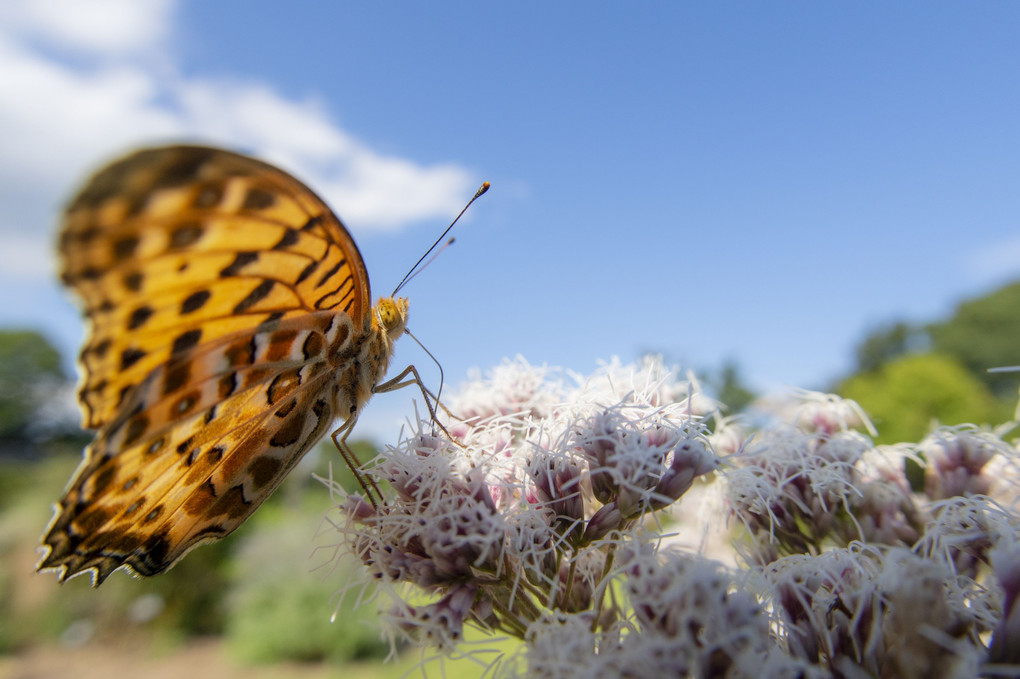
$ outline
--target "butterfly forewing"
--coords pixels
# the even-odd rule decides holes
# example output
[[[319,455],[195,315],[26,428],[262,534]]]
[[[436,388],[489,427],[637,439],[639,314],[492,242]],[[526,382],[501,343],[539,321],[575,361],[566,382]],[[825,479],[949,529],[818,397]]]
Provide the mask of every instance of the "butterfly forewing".
[[[87,428],[99,427],[118,410],[125,389],[141,382],[153,369],[204,341],[238,331],[249,331],[260,323],[328,309],[345,311],[360,328],[370,307],[369,279],[355,244],[333,213],[303,184],[267,164],[221,150],[190,147],[145,150],[116,163],[96,175],[69,207],[60,244],[63,280],[82,297],[92,333],[80,355],[85,377],[80,394]]]
[[[229,533],[251,514],[336,418],[353,418],[386,368],[393,342],[371,321],[368,277],[356,246],[338,219],[306,186],[272,166],[229,152],[195,146],[143,150],[100,171],[69,206],[60,243],[64,282],[80,294],[91,331],[80,357],[84,377],[79,393],[85,427],[99,428],[42,541],[50,549],[39,568],[61,568],[63,578],[92,568],[96,585],[122,565],[146,576],[165,570],[198,542]]]

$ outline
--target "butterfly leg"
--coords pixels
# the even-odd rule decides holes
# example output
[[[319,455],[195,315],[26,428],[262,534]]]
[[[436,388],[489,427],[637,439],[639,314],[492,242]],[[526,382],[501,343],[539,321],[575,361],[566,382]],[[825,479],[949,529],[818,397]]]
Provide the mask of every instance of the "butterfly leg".
[[[343,423],[339,428],[332,432],[331,437],[349,469],[351,470],[373,508],[377,509],[382,501],[382,495],[374,480],[362,470],[360,462],[347,442],[357,420],[356,413]],[[409,365],[394,378],[378,384],[373,389],[373,393],[381,393],[393,391],[412,385],[417,385],[423,396],[429,411],[431,420],[446,436],[452,442],[463,447],[438,420],[433,402],[444,412],[451,417],[457,417],[424,385],[414,365]]]
[[[382,501],[382,494],[372,477],[364,473],[361,468],[361,463],[347,442],[357,420],[357,415],[353,415],[344,422],[339,428],[332,432],[331,437],[345,463],[354,475],[359,484],[364,491],[369,502],[376,510]]]
[[[448,439],[456,444],[461,445],[453,437],[442,423],[438,421],[436,411],[433,403],[451,418],[460,419],[455,415],[430,391],[425,386],[414,365],[409,365],[395,377],[376,385],[373,389],[373,393],[380,393],[392,391],[406,387],[412,384],[417,385],[423,396],[430,414],[431,422],[439,428]],[[414,376],[408,379],[408,375]]]

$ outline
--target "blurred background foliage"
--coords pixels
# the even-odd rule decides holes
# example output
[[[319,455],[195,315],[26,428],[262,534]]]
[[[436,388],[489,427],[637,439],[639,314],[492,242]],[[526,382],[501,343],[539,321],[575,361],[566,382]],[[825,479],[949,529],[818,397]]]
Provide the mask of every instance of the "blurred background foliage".
[[[354,610],[356,595],[347,597],[338,609],[337,594],[348,581],[348,563],[337,563],[331,546],[339,542],[335,531],[324,523],[333,503],[325,486],[311,477],[314,472],[327,477],[332,443],[315,448],[255,515],[227,539],[200,546],[163,576],[141,579],[118,572],[99,589],[92,588],[88,577],[77,577],[61,585],[52,574],[34,574],[39,536],[51,516],[52,506],[80,461],[85,437],[50,428],[45,436],[30,436],[32,428],[13,414],[31,412],[29,408],[4,407],[6,441],[0,459],[0,655],[17,653],[39,645],[70,649],[91,645],[123,646],[132,643],[159,653],[175,652],[195,639],[220,638],[228,658],[239,666],[274,663],[329,664],[338,669],[342,663],[374,659],[377,667],[390,652],[389,644],[382,641],[374,607],[370,604]],[[0,333],[3,349],[40,344],[41,338],[24,345],[25,332]],[[4,370],[4,399],[13,400],[5,384],[31,378],[31,370]],[[373,445],[363,441],[353,446],[362,460],[374,456]],[[50,356],[47,351],[33,354],[33,364],[50,374],[52,363],[34,358]],[[389,663],[397,677],[408,667]],[[341,465],[331,468],[334,480],[345,471]],[[0,676],[6,676],[0,661]]]
[[[59,586],[52,574],[35,575],[36,544],[56,499],[78,463],[89,437],[78,429],[73,384],[61,367],[61,356],[45,338],[29,330],[0,331],[0,657],[43,645],[66,648],[136,639],[169,653],[196,639],[218,638],[232,660],[243,666],[283,662],[351,667],[345,663],[373,660],[373,676],[400,676],[420,659],[379,664],[391,649],[381,640],[373,604],[353,609],[359,592],[351,591],[338,609],[338,593],[348,580],[347,564],[337,564],[330,547],[338,540],[324,519],[332,505],[329,493],[311,474],[329,475],[328,463],[340,461],[329,441],[313,451],[255,516],[226,540],[197,548],[166,575],[142,580],[118,573],[97,591],[82,577]],[[959,305],[946,319],[920,323],[897,320],[871,330],[857,345],[855,372],[821,388],[857,400],[875,421],[881,443],[921,440],[936,423],[1000,424],[1013,418],[1020,374],[987,372],[988,368],[1019,364],[1016,338],[1020,333],[1020,281]],[[706,390],[736,412],[753,405],[756,393],[742,381],[739,364],[733,360],[716,369],[700,371]],[[374,447],[364,442],[356,445],[361,459],[371,458]],[[332,464],[334,477],[346,471],[340,464]],[[460,675],[452,664],[444,668],[451,677]]]
[[[963,301],[945,318],[921,323],[898,319],[874,327],[855,345],[854,364],[850,374],[817,385],[794,385],[837,394],[857,401],[869,415],[879,432],[876,443],[918,442],[936,426],[966,423],[995,426],[1013,419],[1016,412],[1020,372],[988,372],[993,368],[1020,365],[1020,280],[976,298]],[[758,394],[744,381],[738,361],[726,361],[719,369],[702,368],[696,372],[708,394],[725,404],[728,415],[754,407]]]
[[[982,296],[961,302],[946,319],[916,323],[897,320],[873,329],[857,346],[855,372],[831,386],[830,390],[857,401],[872,418],[880,434],[877,441],[883,443],[919,440],[931,430],[933,423],[946,424],[970,423],[995,425],[1012,419],[1016,409],[1020,372],[988,372],[992,368],[1020,365],[1020,282],[1015,282]]]
[[[7,448],[3,453],[6,457],[17,456],[18,452],[27,452],[22,443],[30,441],[40,433],[40,413],[46,421],[54,420],[49,414],[54,400],[68,383],[69,378],[63,373],[59,352],[43,337],[35,332],[27,330],[10,330],[0,332],[0,448]],[[77,427],[73,426],[68,428],[72,433]]]

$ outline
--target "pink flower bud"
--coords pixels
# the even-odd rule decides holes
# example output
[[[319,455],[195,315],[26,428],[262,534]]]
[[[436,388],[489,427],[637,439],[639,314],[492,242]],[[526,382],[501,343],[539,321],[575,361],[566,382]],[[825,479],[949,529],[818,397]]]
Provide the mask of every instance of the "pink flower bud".
[[[348,495],[340,505],[340,510],[346,514],[352,520],[359,523],[367,523],[376,516],[376,508],[362,497],[357,495]]]
[[[581,537],[581,523],[584,518],[584,502],[581,495],[580,470],[571,460],[539,457],[531,461],[528,470],[537,492],[537,498],[553,515],[553,522],[558,534],[565,536],[569,535],[576,539]]]
[[[690,487],[696,477],[715,471],[718,466],[718,460],[707,448],[704,443],[696,439],[682,439],[674,448],[672,462],[655,488],[655,492],[658,497],[652,504],[653,509],[661,508],[680,498]]]
[[[411,636],[420,638],[441,648],[450,649],[461,640],[464,621],[471,612],[477,593],[477,587],[472,584],[452,587],[439,601],[422,606],[400,606],[391,611],[390,616],[401,630]]]
[[[994,631],[988,659],[993,663],[1020,664],[1020,606],[1017,601],[1020,597],[1020,544],[1015,546],[998,548],[992,552],[991,558],[996,577],[1004,591],[1001,621]]]
[[[590,427],[590,433],[581,440],[581,449],[588,462],[591,483],[594,496],[599,502],[606,503],[612,501],[615,495],[617,488],[609,469],[609,461],[614,455],[616,449],[617,423],[609,414],[603,413],[592,420]]]
[[[921,444],[921,451],[928,461],[925,477],[925,492],[932,499],[945,499],[953,496],[987,494],[993,479],[983,472],[985,465],[1000,451],[1001,443],[973,431],[953,431],[947,432],[943,430],[932,435]]]
[[[583,540],[587,542],[591,542],[602,538],[610,532],[619,529],[622,525],[623,521],[623,517],[615,503],[609,503],[600,508],[592,517],[589,521],[584,534]]]

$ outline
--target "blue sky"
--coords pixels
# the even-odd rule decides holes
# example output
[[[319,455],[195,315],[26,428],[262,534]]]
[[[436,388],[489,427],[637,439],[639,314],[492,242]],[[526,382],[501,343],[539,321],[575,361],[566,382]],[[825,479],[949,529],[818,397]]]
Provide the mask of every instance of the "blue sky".
[[[820,387],[850,368],[853,345],[874,325],[895,319],[928,320],[947,313],[960,301],[1019,277],[1020,268],[1020,4],[1007,2],[415,3],[116,0],[13,0],[0,7],[0,241],[0,324],[40,328],[70,355],[82,337],[77,312],[53,278],[51,247],[58,209],[89,169],[132,146],[185,139],[236,147],[282,164],[323,194],[355,235],[369,268],[375,296],[388,294],[483,179],[493,187],[456,230],[457,243],[404,291],[411,300],[411,328],[444,365],[449,385],[514,355],[587,373],[614,354],[627,361],[654,350],[689,369],[711,368],[733,358],[756,388]],[[410,394],[397,394],[365,413],[368,434],[410,409]],[[418,364],[431,381],[436,373],[418,347],[403,339],[394,362]]]

